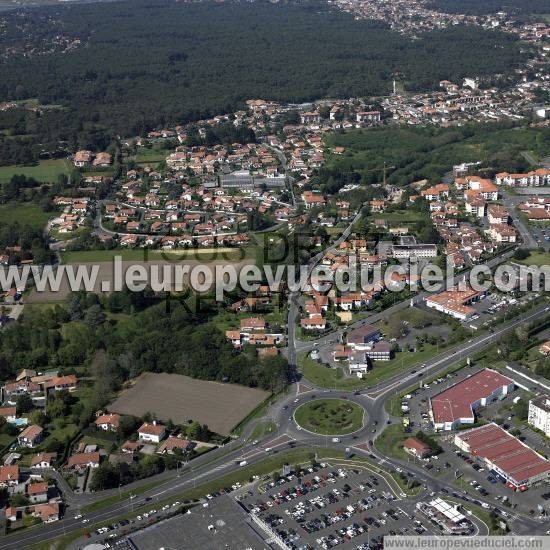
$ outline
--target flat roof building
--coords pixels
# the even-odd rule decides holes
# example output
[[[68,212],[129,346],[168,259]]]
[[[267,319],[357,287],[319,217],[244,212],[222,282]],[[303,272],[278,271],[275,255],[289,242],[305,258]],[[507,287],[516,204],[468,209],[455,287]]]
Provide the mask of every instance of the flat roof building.
[[[529,424],[545,433],[546,437],[550,437],[550,395],[542,395],[529,401],[528,420]]]
[[[498,372],[491,369],[483,369],[430,398],[430,416],[436,430],[452,430],[463,424],[473,424],[475,420],[474,411],[481,406],[485,406],[499,397],[506,395],[514,389],[514,381]]]
[[[495,424],[491,423],[455,435],[455,444],[463,451],[468,453],[477,458],[493,473],[505,481],[510,488],[524,490],[535,483],[546,481],[550,478],[550,462],[523,443]]]

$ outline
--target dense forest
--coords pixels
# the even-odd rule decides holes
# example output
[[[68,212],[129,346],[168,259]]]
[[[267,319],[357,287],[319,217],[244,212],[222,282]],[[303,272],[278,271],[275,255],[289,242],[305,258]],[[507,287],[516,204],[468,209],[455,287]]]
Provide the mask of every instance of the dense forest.
[[[344,132],[327,135],[327,144],[331,147],[339,146],[347,148],[344,155],[332,155],[312,179],[311,186],[320,185],[325,192],[333,194],[348,183],[372,184],[381,182],[383,178],[382,167],[386,164],[389,183],[402,186],[421,179],[427,179],[432,183],[438,183],[454,164],[465,162],[481,162],[480,172],[490,178],[498,171],[520,172],[531,168],[521,152],[528,151],[543,157],[550,147],[550,128],[539,129],[519,126],[512,122],[503,122],[488,124],[470,124],[459,127],[447,128],[427,127],[417,128],[392,127]]]
[[[0,100],[36,99],[48,108],[20,108],[0,113],[0,158],[12,162],[19,157],[60,154],[58,140],[70,151],[78,147],[104,149],[116,134],[137,135],[168,122],[182,123],[241,107],[245,99],[257,97],[286,101],[303,101],[324,97],[347,97],[389,93],[394,73],[400,72],[407,90],[434,89],[443,78],[459,80],[466,75],[511,74],[523,57],[514,36],[462,26],[428,32],[415,41],[393,32],[381,22],[357,20],[316,1],[282,5],[267,3],[216,3],[184,4],[166,0],[134,0],[111,3],[42,8],[26,12],[11,12],[0,18],[6,27],[15,26],[7,44],[17,52],[17,44],[33,40],[33,23],[42,41],[44,32],[80,39],[80,47],[63,52],[6,56],[0,64]],[[39,14],[47,13],[52,23],[45,28]],[[7,47],[1,42],[0,53]]]
[[[196,303],[196,298],[189,298],[185,301],[161,296],[148,291],[137,293],[123,290],[101,298],[94,294],[82,292],[71,295],[66,304],[47,309],[27,307],[20,321],[7,326],[0,333],[0,380],[11,380],[20,369],[28,367],[40,370],[54,366],[64,373],[76,372],[80,375],[85,372],[92,376],[96,382],[94,402],[90,404],[92,410],[102,407],[123,382],[144,372],[167,372],[187,375],[195,378],[228,382],[276,391],[287,382],[287,362],[282,356],[258,359],[254,348],[241,353],[236,351],[211,319],[218,311],[219,304]],[[97,355],[98,350],[102,350],[101,361]]]

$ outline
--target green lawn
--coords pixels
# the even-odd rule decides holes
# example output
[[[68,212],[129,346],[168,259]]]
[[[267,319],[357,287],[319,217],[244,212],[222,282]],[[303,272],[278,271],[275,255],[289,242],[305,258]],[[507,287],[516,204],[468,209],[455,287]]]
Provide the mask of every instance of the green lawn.
[[[58,241],[65,241],[73,239],[79,236],[85,229],[84,227],[80,227],[73,231],[66,233],[62,233],[57,230],[50,230],[50,236],[54,239]]]
[[[277,428],[275,424],[272,420],[267,420],[257,424],[253,429],[250,435],[249,440],[253,440],[260,439],[270,434],[275,432]]]
[[[425,221],[428,219],[425,213],[409,210],[402,210],[404,211],[386,212],[378,213],[374,213],[370,216],[377,219],[384,219],[389,222],[404,223],[404,224]]]
[[[165,161],[166,157],[172,152],[168,150],[157,150],[151,149],[144,147],[138,147],[135,157],[135,163],[157,163]]]
[[[315,399],[298,407],[294,414],[295,421],[300,426],[309,431],[323,435],[343,435],[352,433],[360,429],[363,425],[364,409],[353,402],[342,399]]]
[[[54,440],[64,442],[75,437],[79,430],[78,425],[70,423],[65,425],[64,419],[56,419],[52,425],[48,426],[46,430],[49,434],[41,445],[41,448],[46,448],[48,442]]]
[[[49,218],[53,217],[53,214],[44,212],[42,210],[38,205],[30,203],[17,203],[13,204],[0,205],[0,221],[9,224],[17,221],[21,224],[27,224],[35,228],[41,228],[45,226]]]
[[[305,378],[317,386],[334,389],[343,390],[352,390],[364,388],[367,384],[366,380],[355,378],[344,378],[344,374],[342,368],[333,369],[317,363],[304,353],[298,355],[297,361],[299,370]]]
[[[9,446],[15,441],[15,437],[7,434],[0,434],[0,449],[2,449]]]
[[[534,265],[538,267],[545,266],[550,267],[550,253],[539,251],[532,251],[529,256],[529,257],[524,260],[512,260],[515,262],[520,263],[526,265]]]
[[[403,460],[407,460],[410,456],[403,450],[402,443],[408,437],[401,425],[397,424],[392,424],[385,429],[382,433],[375,441],[375,446],[379,452],[385,456],[388,456]]]
[[[64,159],[58,159],[54,160],[46,160],[42,161],[36,165],[20,165],[4,166],[0,167],[0,184],[9,181],[13,175],[18,175],[22,174],[35,179],[40,182],[55,183],[60,174],[69,174],[71,169],[70,163]]]

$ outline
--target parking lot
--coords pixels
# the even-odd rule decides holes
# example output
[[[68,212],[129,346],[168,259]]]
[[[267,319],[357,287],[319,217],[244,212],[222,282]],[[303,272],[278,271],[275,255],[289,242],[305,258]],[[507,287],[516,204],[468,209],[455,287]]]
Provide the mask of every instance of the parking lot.
[[[462,498],[463,491],[467,491],[474,499],[484,499],[504,512],[503,517],[516,510],[533,515],[538,515],[537,505],[541,503],[550,513],[550,491],[547,485],[529,488],[526,493],[514,492],[484,469],[483,465],[465,454],[459,452],[454,443],[454,432],[441,432],[435,436],[444,452],[437,456],[422,460],[412,458],[408,459],[421,465],[429,474],[457,487],[458,497]],[[401,401],[401,406],[408,409],[405,413],[409,420],[411,433],[420,430],[430,434],[434,433],[428,414],[430,398],[481,369],[474,365],[446,375],[405,395]],[[476,411],[477,420],[490,422],[496,419],[504,429],[511,430],[529,446],[541,454],[548,454],[549,448],[547,440],[529,429],[524,423],[517,420],[512,408],[514,398],[528,400],[530,394],[517,387],[510,395]]]
[[[240,502],[247,511],[258,516],[265,524],[291,548],[366,548],[368,543],[373,549],[381,545],[383,535],[394,534],[440,534],[440,530],[425,517],[416,517],[415,499],[398,499],[384,479],[358,466],[348,467],[322,465],[318,467],[311,467],[246,493],[240,497]]]

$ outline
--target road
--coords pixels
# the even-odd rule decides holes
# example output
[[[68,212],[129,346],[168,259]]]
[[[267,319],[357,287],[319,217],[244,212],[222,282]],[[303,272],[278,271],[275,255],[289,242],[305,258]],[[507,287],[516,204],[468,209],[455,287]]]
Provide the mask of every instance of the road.
[[[180,475],[174,471],[169,471],[124,487],[124,492],[149,484],[153,479],[158,482],[155,488],[147,490],[134,499],[129,498],[85,515],[89,525],[111,520],[143,504],[145,498],[150,499],[151,509],[158,500],[177,495],[197,484],[239,469],[238,463],[244,458],[250,464],[266,458],[265,447],[271,447],[271,453],[286,449],[290,446],[301,448],[316,446],[329,446],[329,438],[299,430],[293,420],[294,411],[299,405],[315,396],[342,395],[364,407],[367,420],[363,428],[354,434],[341,437],[340,447],[350,447],[357,453],[370,455],[381,464],[392,469],[406,466],[430,490],[437,492],[445,485],[421,469],[379,455],[370,443],[380,435],[390,418],[384,406],[388,399],[403,392],[421,377],[434,376],[456,362],[473,354],[499,339],[509,330],[523,323],[536,320],[548,315],[549,307],[540,306],[503,325],[493,333],[480,336],[444,352],[412,371],[414,367],[405,375],[399,374],[357,395],[353,392],[334,392],[310,386],[303,392],[299,391],[301,384],[295,375],[293,382],[297,393],[280,400],[270,407],[266,415],[277,424],[278,431],[276,436],[269,435],[256,445],[249,441],[254,422],[248,425],[243,435],[227,445],[196,459],[180,470]],[[106,491],[99,494],[86,495],[68,494],[65,486],[60,482],[67,495],[68,511],[64,519],[53,524],[38,526],[10,536],[0,542],[0,548],[13,549],[24,547],[80,530],[84,527],[82,520],[73,518],[84,505],[117,494],[117,490]],[[341,337],[341,331],[334,332],[314,342],[301,342],[296,339],[295,329],[299,308],[299,292],[289,295],[288,324],[288,362],[295,370],[297,352],[309,349],[315,345],[330,345]],[[342,241],[348,237],[354,224],[361,214],[361,208],[353,220],[338,239],[310,260],[309,274],[326,253],[337,248]],[[353,325],[374,322],[410,305],[408,300],[396,304],[381,313],[375,313]],[[515,532],[536,532],[537,523],[527,517],[518,517],[514,525]],[[494,267],[512,255],[511,251],[487,262]],[[428,293],[420,293],[413,298],[413,303],[420,303]],[[462,278],[462,274],[455,277],[455,282]]]
[[[499,192],[502,196],[503,203],[507,209],[508,209],[514,225],[519,232],[525,248],[532,249],[538,249],[539,245],[533,236],[531,231],[519,217],[516,208],[517,204],[522,201],[521,199],[508,193],[507,191],[501,188]],[[546,245],[546,240],[544,240],[544,244]]]
[[[480,336],[429,361],[415,372],[393,377],[361,393],[334,391],[311,387],[299,393],[300,383],[295,384],[296,392],[279,400],[269,408],[267,415],[276,422],[278,431],[256,444],[249,439],[253,426],[249,425],[242,436],[229,444],[194,460],[188,465],[180,469],[180,476],[173,470],[152,478],[158,482],[155,487],[144,492],[134,499],[127,499],[84,516],[91,524],[111,520],[142,505],[147,497],[152,509],[160,499],[178,495],[197,484],[239,469],[238,462],[244,459],[249,463],[260,461],[269,454],[293,447],[300,448],[334,446],[328,436],[319,436],[298,429],[293,420],[293,415],[296,408],[313,397],[342,396],[361,405],[366,411],[366,424],[356,433],[340,437],[341,441],[336,447],[351,447],[355,453],[373,456],[380,465],[390,470],[400,467],[412,472],[425,485],[427,490],[438,492],[443,487],[453,490],[421,468],[379,455],[369,442],[377,438],[388,423],[389,416],[385,409],[385,404],[388,399],[403,392],[421,376],[434,376],[459,360],[480,350],[503,335],[507,331],[525,322],[533,321],[548,315],[549,306],[538,306],[533,310],[507,323],[492,334]],[[83,529],[82,520],[74,518],[82,506],[117,493],[117,489],[93,495],[73,495],[67,499],[69,509],[64,519],[55,523],[28,529],[21,533],[8,536],[0,544],[0,548],[17,549]],[[516,533],[540,531],[540,524],[528,517],[516,514],[514,529]],[[124,492],[151,482],[150,478],[124,487]],[[265,447],[272,447],[270,453],[266,453]]]

